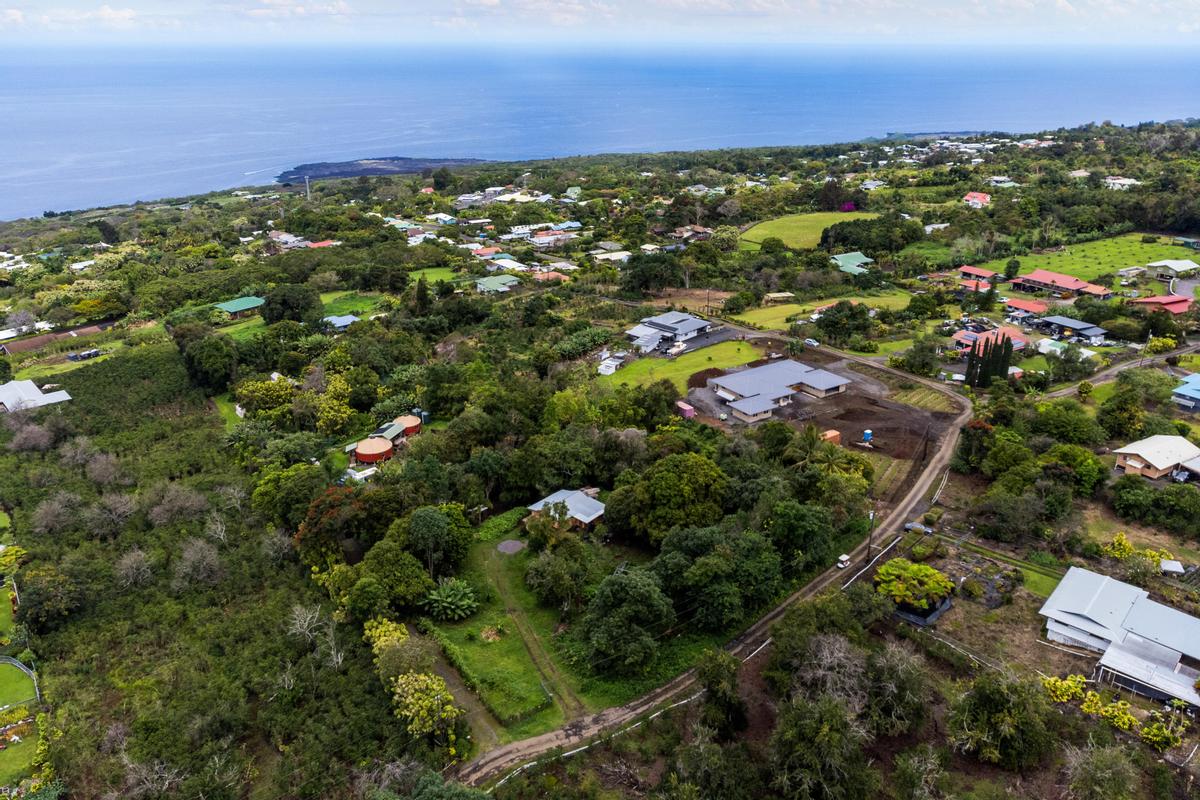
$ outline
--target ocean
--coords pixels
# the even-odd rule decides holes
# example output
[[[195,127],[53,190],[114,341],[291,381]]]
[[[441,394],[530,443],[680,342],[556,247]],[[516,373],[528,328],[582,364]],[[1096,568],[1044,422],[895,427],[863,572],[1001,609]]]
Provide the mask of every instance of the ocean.
[[[1200,117],[1200,52],[1093,49],[882,48],[865,41],[860,47],[724,48],[708,44],[650,52],[548,49],[527,45],[506,49],[331,49],[265,46],[256,49],[59,51],[9,48],[0,56],[0,219],[270,183],[275,175],[299,163],[393,156],[517,159],[603,153],[840,142],[901,132],[998,130],[1021,132],[1107,120],[1120,123]]]

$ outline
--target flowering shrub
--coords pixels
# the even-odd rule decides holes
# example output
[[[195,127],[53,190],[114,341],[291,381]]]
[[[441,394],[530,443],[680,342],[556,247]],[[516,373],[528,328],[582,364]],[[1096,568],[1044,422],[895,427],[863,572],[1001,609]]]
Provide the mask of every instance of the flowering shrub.
[[[1125,560],[1135,553],[1135,549],[1124,532],[1117,532],[1110,543],[1101,545],[1101,550],[1104,555],[1120,560]]]
[[[1042,679],[1042,684],[1051,700],[1057,703],[1065,703],[1084,698],[1084,688],[1086,680],[1083,675],[1073,674],[1063,678],[1059,678],[1051,676]]]
[[[443,679],[435,674],[410,672],[399,676],[393,681],[393,699],[396,716],[405,721],[408,733],[418,737],[443,732],[449,732],[455,720],[466,712],[454,704],[454,698]]]
[[[1104,720],[1113,727],[1122,731],[1128,731],[1136,729],[1138,725],[1136,718],[1129,712],[1130,704],[1126,701],[1114,701],[1102,709],[1099,713],[1100,718]]]
[[[405,625],[382,617],[376,617],[364,622],[364,639],[371,647],[377,664],[380,657],[389,647],[403,643],[410,637]]]
[[[1092,715],[1099,715],[1103,708],[1103,703],[1099,694],[1093,691],[1088,691],[1085,696],[1080,708],[1084,713]]]

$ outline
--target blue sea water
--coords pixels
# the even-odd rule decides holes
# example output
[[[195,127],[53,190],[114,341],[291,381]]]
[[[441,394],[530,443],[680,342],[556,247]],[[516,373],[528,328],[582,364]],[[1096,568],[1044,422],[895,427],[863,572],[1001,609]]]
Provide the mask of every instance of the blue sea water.
[[[597,153],[836,142],[901,132],[985,130],[1028,131],[1106,120],[1122,123],[1200,116],[1200,51],[1160,51],[882,48],[865,45],[854,48],[718,48],[710,45],[650,52],[553,49],[307,49],[273,46],[251,49],[81,51],[16,49],[0,52],[0,219],[267,183],[279,172],[301,163],[385,156],[527,158]]]

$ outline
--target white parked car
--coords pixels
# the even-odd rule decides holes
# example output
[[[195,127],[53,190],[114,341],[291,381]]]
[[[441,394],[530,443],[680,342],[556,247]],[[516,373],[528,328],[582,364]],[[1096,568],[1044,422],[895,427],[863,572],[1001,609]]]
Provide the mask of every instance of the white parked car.
[[[837,564],[837,569],[846,569],[850,564],[850,556],[847,554],[843,554],[839,556]]]
[[[804,344],[809,347],[819,347],[820,345],[819,341],[809,338],[804,340]]]

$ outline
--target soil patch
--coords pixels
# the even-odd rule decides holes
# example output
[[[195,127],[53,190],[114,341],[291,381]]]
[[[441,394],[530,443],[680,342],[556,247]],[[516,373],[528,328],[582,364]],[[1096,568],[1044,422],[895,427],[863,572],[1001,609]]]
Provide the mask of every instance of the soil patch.
[[[521,541],[512,539],[502,541],[498,544],[496,549],[501,553],[507,555],[512,555],[518,553],[526,547],[525,543]]]

